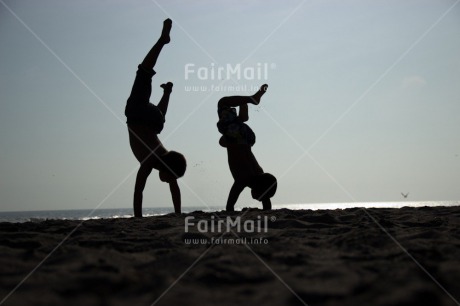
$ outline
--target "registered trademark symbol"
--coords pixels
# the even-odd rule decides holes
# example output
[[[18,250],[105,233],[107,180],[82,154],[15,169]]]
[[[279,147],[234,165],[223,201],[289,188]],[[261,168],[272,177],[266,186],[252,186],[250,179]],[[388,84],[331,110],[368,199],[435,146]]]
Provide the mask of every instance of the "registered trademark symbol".
[[[276,221],[276,216],[271,216],[270,219],[273,223],[274,222]]]

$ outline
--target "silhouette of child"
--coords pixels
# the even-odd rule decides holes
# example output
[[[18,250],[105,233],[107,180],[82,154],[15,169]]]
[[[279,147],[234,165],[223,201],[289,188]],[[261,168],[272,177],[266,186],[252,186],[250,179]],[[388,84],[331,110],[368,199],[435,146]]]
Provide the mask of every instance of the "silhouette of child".
[[[229,167],[234,179],[234,183],[231,188],[228,198],[226,208],[227,211],[234,211],[234,207],[242,191],[247,187],[251,188],[251,193],[253,198],[262,202],[264,210],[271,210],[271,204],[270,198],[275,194],[277,187],[277,179],[272,175],[264,172],[260,166],[250,148],[255,144],[256,136],[250,127],[243,122],[249,121],[248,106],[249,102],[258,106],[262,96],[266,91],[268,87],[265,83],[253,96],[235,96],[225,97],[219,100],[218,105],[218,112],[219,120],[217,124],[219,132],[223,135],[220,139],[219,144],[227,149]],[[240,107],[237,115],[236,107]]]
[[[125,112],[129,134],[129,139],[131,148],[134,155],[140,164],[136,179],[133,204],[135,217],[142,217],[142,209],[143,191],[145,187],[147,179],[153,169],[158,170],[160,180],[169,184],[171,194],[174,207],[175,213],[181,213],[181,195],[177,180],[184,175],[186,168],[186,161],[183,155],[174,151],[167,151],[157,136],[163,128],[168,107],[170,95],[172,91],[173,84],[170,82],[160,85],[163,90],[163,95],[158,104],[155,105],[149,102],[152,89],[151,85],[152,77],[156,73],[153,68],[164,45],[170,42],[169,34],[171,29],[172,23],[171,19],[166,19],[163,25],[163,29],[160,38],[148,53],[143,61],[138,67],[135,79],[130,96],[127,101]]]

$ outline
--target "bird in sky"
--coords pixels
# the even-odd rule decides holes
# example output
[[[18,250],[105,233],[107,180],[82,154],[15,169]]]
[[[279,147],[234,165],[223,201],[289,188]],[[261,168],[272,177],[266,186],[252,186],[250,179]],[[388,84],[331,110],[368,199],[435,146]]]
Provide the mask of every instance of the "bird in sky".
[[[401,192],[401,195],[405,198],[407,198],[409,194],[409,193],[404,194],[404,193]]]

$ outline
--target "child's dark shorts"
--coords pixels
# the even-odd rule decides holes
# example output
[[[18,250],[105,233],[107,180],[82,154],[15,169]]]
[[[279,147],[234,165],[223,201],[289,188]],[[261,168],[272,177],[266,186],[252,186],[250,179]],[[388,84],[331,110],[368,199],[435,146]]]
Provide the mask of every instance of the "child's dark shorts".
[[[240,121],[236,113],[236,109],[231,107],[218,107],[218,112],[219,120],[217,126],[219,131],[225,138],[229,143],[240,144],[246,144],[250,146],[254,145],[256,140],[256,136],[250,127],[246,124]]]
[[[127,119],[127,125],[144,125],[150,127],[157,135],[161,132],[164,126],[165,118],[164,116],[157,106],[149,102],[152,89],[151,82],[153,75],[155,75],[155,71],[146,69],[139,65],[136,76],[130,96],[127,101],[125,112]]]

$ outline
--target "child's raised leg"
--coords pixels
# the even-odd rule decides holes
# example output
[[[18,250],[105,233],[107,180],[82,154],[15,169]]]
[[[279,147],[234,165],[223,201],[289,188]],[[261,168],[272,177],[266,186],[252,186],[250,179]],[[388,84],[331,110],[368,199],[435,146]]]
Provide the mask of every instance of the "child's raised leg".
[[[172,23],[170,19],[166,19],[164,22],[162,34],[157,42],[148,53],[143,61],[137,74],[132,89],[130,96],[127,101],[125,113],[127,117],[131,116],[138,106],[142,104],[148,104],[152,90],[151,83],[151,79],[154,74],[153,68],[164,45],[170,41],[169,34]]]
[[[157,105],[157,106],[164,116],[165,116],[168,108],[170,95],[172,91],[173,83],[169,82],[168,83],[160,85],[161,88],[163,88],[164,92],[162,97]]]
[[[141,64],[145,69],[152,69],[155,65],[159,55],[164,45],[169,43],[170,41],[170,37],[169,35],[171,30],[172,24],[172,23],[171,19],[166,19],[163,24],[163,29],[160,37],[157,42],[148,53]]]
[[[220,107],[238,107],[249,104],[250,103],[256,105],[260,103],[261,98],[265,93],[269,85],[265,84],[260,87],[260,88],[254,95],[250,96],[235,96],[223,97],[223,98],[219,100],[218,105]]]

